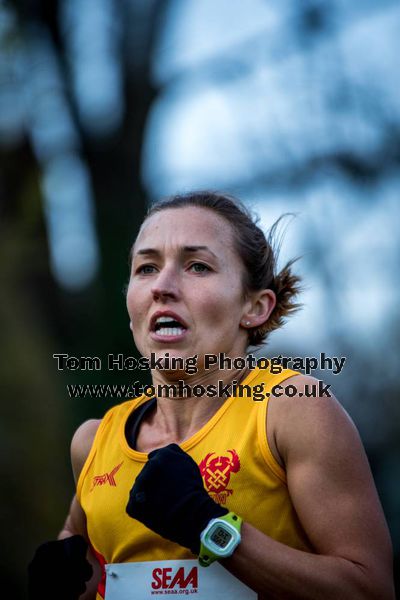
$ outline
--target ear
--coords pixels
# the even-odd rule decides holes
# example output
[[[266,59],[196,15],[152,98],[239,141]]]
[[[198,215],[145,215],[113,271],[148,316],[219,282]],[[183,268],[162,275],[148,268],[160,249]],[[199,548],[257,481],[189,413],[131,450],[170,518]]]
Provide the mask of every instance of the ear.
[[[248,300],[245,305],[243,315],[241,321],[241,325],[246,329],[260,326],[267,321],[276,304],[276,295],[270,288],[256,292],[252,292],[249,296]]]

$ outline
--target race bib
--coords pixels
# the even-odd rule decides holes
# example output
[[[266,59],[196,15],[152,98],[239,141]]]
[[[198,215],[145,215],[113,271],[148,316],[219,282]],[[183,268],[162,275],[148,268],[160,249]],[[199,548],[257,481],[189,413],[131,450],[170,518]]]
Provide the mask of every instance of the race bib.
[[[258,595],[241,582],[216,562],[206,568],[199,566],[198,560],[167,560],[163,561],[131,562],[105,565],[106,573],[106,589],[105,600],[153,600],[158,596],[175,596],[191,595],[198,600],[256,600]]]

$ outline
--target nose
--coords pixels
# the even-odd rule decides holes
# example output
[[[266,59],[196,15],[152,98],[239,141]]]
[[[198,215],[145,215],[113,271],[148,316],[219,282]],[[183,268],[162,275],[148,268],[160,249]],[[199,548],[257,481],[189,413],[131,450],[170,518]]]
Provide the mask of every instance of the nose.
[[[163,268],[159,273],[151,289],[152,294],[154,299],[163,301],[169,299],[177,299],[179,296],[179,288],[176,274],[174,273],[173,269]]]

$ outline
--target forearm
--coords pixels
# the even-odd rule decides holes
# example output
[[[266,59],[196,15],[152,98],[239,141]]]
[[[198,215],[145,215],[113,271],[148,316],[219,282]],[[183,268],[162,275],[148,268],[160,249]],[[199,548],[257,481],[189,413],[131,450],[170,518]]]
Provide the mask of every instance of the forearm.
[[[220,561],[222,565],[261,596],[266,595],[271,598],[301,600],[336,600],[340,598],[356,600],[395,600],[390,577],[385,578],[369,571],[362,565],[341,557],[318,555],[297,550],[280,543],[265,535],[245,522],[242,528],[242,541],[231,558]]]

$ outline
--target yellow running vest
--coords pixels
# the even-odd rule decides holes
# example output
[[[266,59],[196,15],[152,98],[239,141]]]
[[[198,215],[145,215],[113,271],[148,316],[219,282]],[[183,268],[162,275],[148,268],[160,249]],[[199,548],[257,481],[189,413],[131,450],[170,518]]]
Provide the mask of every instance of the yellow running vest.
[[[267,443],[266,426],[268,399],[260,401],[245,397],[230,397],[199,431],[180,445],[197,463],[203,478],[205,488],[214,500],[241,516],[243,520],[279,542],[300,550],[311,551],[312,547],[299,522],[288,493],[285,472],[274,458]],[[161,537],[127,515],[125,509],[131,488],[137,476],[147,461],[147,454],[134,450],[128,445],[125,434],[125,425],[131,413],[149,399],[143,396],[115,406],[106,413],[98,429],[91,449],[77,483],[77,497],[87,517],[87,529],[91,544],[101,564],[134,561],[147,561],[194,558],[190,551]],[[275,376],[268,371],[256,368],[240,384],[253,386],[264,383],[264,393],[269,392],[275,385],[299,373],[285,369]],[[99,587],[98,600],[104,595],[104,581]]]

